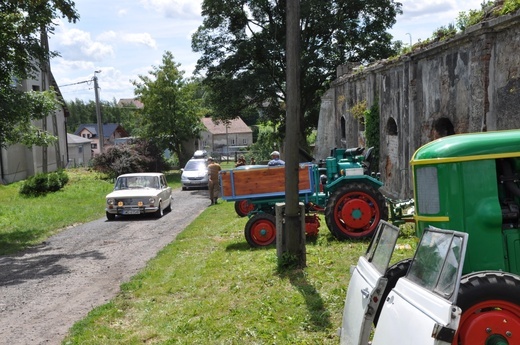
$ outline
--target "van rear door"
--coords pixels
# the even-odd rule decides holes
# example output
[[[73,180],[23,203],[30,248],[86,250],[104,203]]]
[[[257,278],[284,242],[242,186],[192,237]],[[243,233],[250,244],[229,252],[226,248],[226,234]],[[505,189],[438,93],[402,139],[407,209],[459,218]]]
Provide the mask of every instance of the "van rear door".
[[[399,233],[400,229],[384,221],[380,221],[378,228],[371,242],[365,255],[359,258],[357,266],[352,270],[344,307],[340,341],[341,345],[364,345],[368,344],[370,334],[374,317],[379,306],[381,297],[385,289],[387,282],[387,278],[383,277],[388,267]]]
[[[460,308],[455,305],[463,266],[468,234],[447,230],[443,230],[430,227],[426,229],[420,241],[413,260],[406,276],[399,280],[384,302],[372,343],[374,345],[451,345],[460,320],[461,312]]]

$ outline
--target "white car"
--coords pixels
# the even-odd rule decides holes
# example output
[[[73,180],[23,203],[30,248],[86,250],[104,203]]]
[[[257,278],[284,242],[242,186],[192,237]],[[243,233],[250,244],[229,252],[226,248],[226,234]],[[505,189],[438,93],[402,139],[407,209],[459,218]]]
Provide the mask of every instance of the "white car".
[[[182,170],[181,178],[182,190],[197,187],[208,188],[209,179],[207,165],[207,159],[203,158],[196,159],[190,159]]]
[[[109,221],[115,219],[116,215],[136,215],[148,213],[153,213],[158,217],[162,217],[165,211],[171,211],[172,195],[171,187],[168,186],[165,175],[161,173],[132,173],[128,174],[120,175],[115,182],[114,191],[106,196],[106,216]]]

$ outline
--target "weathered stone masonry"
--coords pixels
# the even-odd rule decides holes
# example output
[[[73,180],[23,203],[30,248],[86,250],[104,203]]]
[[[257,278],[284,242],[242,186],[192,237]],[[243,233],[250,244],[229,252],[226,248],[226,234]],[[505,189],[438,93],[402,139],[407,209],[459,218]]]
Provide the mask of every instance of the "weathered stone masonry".
[[[325,159],[330,153],[331,148],[365,146],[363,127],[352,115],[350,109],[359,102],[366,101],[369,109],[375,102],[379,102],[380,116],[380,153],[379,170],[387,192],[395,198],[412,198],[413,194],[409,161],[417,148],[426,143],[440,137],[452,134],[520,128],[520,12],[512,15],[503,16],[471,27],[451,39],[436,43],[392,61],[381,61],[376,65],[354,71],[351,66],[339,66],[337,78],[322,99],[315,155],[315,159]]]

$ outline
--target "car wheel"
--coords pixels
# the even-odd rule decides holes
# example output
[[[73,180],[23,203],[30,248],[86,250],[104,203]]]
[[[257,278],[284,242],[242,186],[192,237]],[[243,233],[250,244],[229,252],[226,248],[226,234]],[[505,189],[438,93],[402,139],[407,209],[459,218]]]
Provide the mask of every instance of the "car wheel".
[[[168,206],[165,209],[166,212],[171,212],[172,208],[172,200],[174,200],[170,197]]]
[[[159,206],[157,212],[156,210],[155,215],[157,218],[161,218],[164,214],[164,211],[162,207],[162,203],[160,202],[159,201]]]
[[[108,221],[112,221],[115,220],[116,216],[117,215],[107,212],[106,213],[106,217]]]

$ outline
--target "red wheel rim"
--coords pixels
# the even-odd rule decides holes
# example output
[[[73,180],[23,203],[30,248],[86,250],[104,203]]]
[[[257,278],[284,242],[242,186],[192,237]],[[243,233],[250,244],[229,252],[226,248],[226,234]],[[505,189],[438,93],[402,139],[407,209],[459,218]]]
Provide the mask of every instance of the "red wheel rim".
[[[250,229],[251,238],[254,242],[260,246],[265,246],[270,244],[274,241],[276,234],[276,228],[274,223],[266,219],[261,219],[255,222],[254,222]]]
[[[334,212],[335,221],[338,227],[345,233],[361,237],[366,235],[373,231],[377,225],[380,218],[380,211],[376,201],[368,194],[360,192],[351,192],[342,196],[335,205]]]
[[[242,215],[246,215],[250,212],[254,210],[254,205],[247,200],[242,200],[238,202],[238,207],[239,211]]]
[[[490,300],[476,304],[462,314],[457,335],[454,340],[453,345],[462,344],[481,344],[485,345],[490,344],[520,344],[520,313],[520,306],[513,303],[500,300]]]

